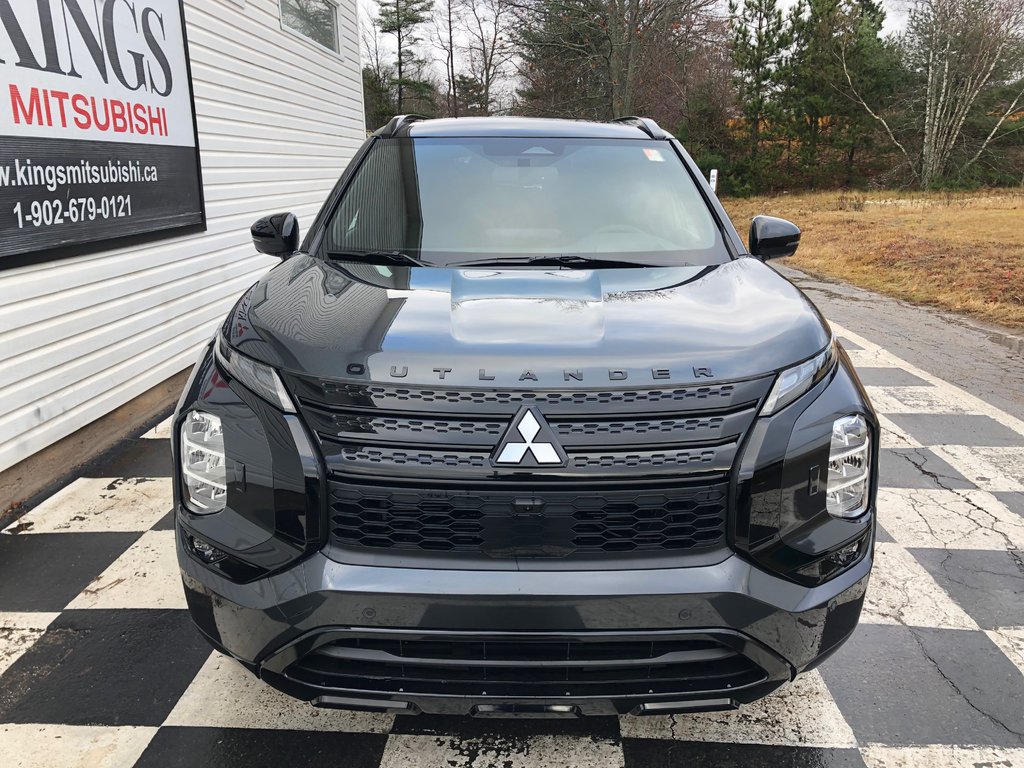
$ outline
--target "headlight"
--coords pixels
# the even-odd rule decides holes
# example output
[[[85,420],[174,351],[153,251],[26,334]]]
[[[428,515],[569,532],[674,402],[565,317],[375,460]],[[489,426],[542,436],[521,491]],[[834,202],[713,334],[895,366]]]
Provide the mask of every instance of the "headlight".
[[[285,412],[294,413],[295,409],[289,395],[276,371],[271,367],[243,355],[229,346],[223,337],[219,335],[215,349],[217,361],[231,377],[236,379],[253,392]]]
[[[823,351],[813,358],[801,364],[785,370],[780,373],[762,408],[762,415],[770,415],[778,411],[798,398],[821,380],[831,369],[836,357],[836,346],[834,338]]]
[[[839,418],[833,424],[827,482],[827,511],[833,516],[847,519],[859,517],[866,509],[870,476],[870,432],[865,419],[860,414]]]
[[[189,504],[193,512],[200,514],[208,514],[222,510],[225,506],[227,481],[222,426],[219,418],[211,414],[193,410],[187,414],[181,428],[181,469]]]

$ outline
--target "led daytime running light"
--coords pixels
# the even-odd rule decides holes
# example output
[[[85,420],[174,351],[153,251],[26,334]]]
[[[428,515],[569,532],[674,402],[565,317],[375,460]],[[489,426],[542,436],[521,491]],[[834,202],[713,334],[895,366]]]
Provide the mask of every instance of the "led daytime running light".
[[[836,343],[834,339],[816,356],[798,365],[782,371],[778,376],[764,404],[762,415],[774,414],[797,399],[825,377],[833,367],[836,359]]]

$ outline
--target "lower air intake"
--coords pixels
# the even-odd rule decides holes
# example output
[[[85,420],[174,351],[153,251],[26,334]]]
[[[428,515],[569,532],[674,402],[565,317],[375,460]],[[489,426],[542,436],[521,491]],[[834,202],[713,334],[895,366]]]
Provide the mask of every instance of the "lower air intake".
[[[485,637],[474,635],[419,635],[413,633],[403,636],[354,636],[333,640],[298,659],[285,673],[291,680],[324,689],[417,695],[449,695],[499,697],[620,697],[673,694],[690,695],[716,692],[730,692],[768,680],[768,673],[740,651],[739,644],[731,645],[710,634],[661,634],[616,638],[597,633],[592,637],[560,637],[526,634]]]

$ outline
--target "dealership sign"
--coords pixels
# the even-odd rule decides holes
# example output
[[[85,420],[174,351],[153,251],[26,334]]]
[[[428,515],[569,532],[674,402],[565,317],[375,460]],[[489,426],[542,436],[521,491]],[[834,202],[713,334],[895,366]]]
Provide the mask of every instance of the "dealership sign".
[[[205,223],[197,139],[182,6],[179,0],[0,0],[0,266],[49,258],[202,228]]]

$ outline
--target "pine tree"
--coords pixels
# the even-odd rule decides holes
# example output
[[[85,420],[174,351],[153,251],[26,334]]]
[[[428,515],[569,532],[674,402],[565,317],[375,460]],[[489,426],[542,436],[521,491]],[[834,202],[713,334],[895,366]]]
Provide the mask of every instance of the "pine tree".
[[[811,187],[816,187],[831,177],[833,169],[829,163],[830,156],[822,157],[822,151],[841,146],[845,139],[846,115],[849,106],[840,89],[843,78],[838,50],[839,30],[842,26],[843,12],[841,0],[800,0],[788,18],[792,50],[783,69],[784,86],[783,105],[794,137],[797,141],[802,168],[806,169]]]
[[[456,78],[457,94],[457,114],[476,116],[489,114],[488,97],[483,83],[474,76],[460,73]]]
[[[410,72],[416,69],[418,63],[414,47],[418,43],[417,28],[428,20],[433,4],[431,0],[381,0],[379,7],[379,28],[381,33],[395,35],[397,44],[396,80],[397,92],[397,109],[400,114],[404,111],[405,97],[405,90],[410,87],[416,91],[422,90],[424,84],[409,77]]]
[[[393,78],[389,71],[382,72],[375,70],[371,65],[363,66],[362,75],[364,99],[365,123],[367,130],[374,130],[387,123],[396,113],[393,84]]]
[[[740,7],[738,0],[730,0],[730,27],[732,34],[732,53],[736,74],[736,84],[743,114],[747,123],[750,170],[750,180],[755,186],[760,186],[763,162],[759,156],[762,139],[762,128],[773,111],[772,98],[778,87],[779,72],[789,41],[782,14],[775,0],[743,0]]]

